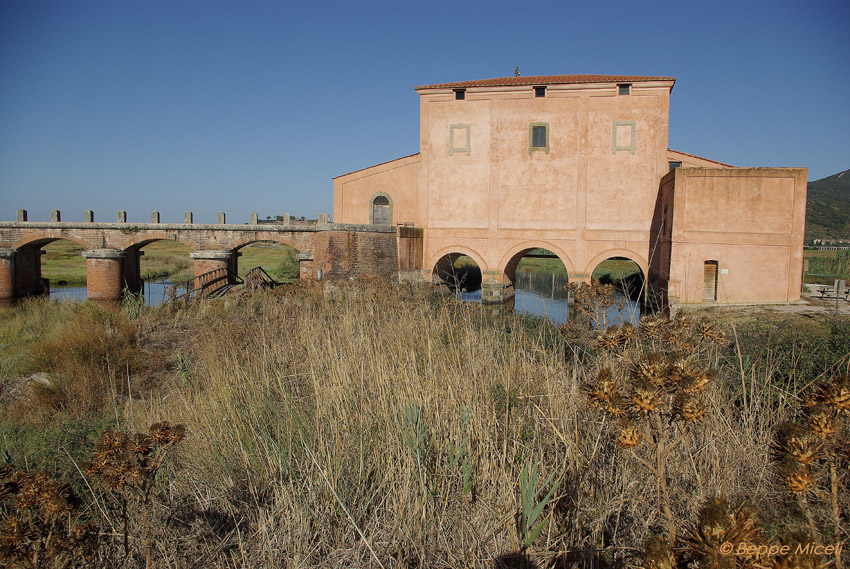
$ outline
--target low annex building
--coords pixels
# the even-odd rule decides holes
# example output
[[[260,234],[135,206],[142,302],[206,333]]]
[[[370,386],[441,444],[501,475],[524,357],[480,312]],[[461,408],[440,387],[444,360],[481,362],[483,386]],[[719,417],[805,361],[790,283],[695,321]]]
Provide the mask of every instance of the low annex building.
[[[565,75],[559,76],[511,77],[420,86],[420,151],[414,154],[334,178],[334,220],[338,223],[415,226],[423,238],[407,251],[404,238],[399,237],[399,255],[403,276],[432,279],[442,264],[462,254],[473,258],[482,271],[486,296],[510,297],[518,261],[533,248],[546,248],[562,259],[572,281],[589,282],[593,270],[606,258],[628,258],[640,266],[653,299],[674,305],[709,303],[787,303],[800,299],[807,177],[806,168],[739,168],[668,148],[669,98],[676,79],[672,77]]]

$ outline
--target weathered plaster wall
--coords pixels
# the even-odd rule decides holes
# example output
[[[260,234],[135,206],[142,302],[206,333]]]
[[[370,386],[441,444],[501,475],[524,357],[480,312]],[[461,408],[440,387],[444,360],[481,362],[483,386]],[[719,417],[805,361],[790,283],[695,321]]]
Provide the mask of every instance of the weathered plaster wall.
[[[806,168],[748,168],[728,169],[706,168],[680,168],[675,171],[674,182],[675,189],[669,295],[671,303],[702,304],[704,262],[716,259],[719,269],[717,295],[717,303],[788,302],[799,300],[802,283],[802,250],[805,219],[807,172]]]

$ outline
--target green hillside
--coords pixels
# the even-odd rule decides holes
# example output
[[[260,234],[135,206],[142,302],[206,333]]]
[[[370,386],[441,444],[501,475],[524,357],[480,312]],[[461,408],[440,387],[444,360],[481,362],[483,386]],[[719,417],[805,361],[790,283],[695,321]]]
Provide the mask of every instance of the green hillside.
[[[809,182],[808,187],[806,228],[805,237],[807,243],[814,239],[822,238],[843,239],[850,240],[850,169],[819,180]]]

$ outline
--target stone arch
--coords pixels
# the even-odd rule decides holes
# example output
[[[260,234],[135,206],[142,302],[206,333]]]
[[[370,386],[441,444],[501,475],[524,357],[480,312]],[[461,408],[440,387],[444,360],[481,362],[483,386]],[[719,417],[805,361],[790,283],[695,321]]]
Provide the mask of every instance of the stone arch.
[[[483,273],[487,268],[487,266],[480,254],[470,248],[463,246],[449,246],[441,249],[431,255],[426,266],[431,269],[431,275],[433,276],[437,265],[440,260],[447,255],[454,253],[458,253],[469,257],[475,261]]]
[[[642,272],[644,279],[647,277],[649,265],[645,258],[631,250],[616,248],[604,251],[593,258],[587,265],[585,272],[588,275],[592,275],[593,271],[597,268],[600,263],[613,257],[623,257],[636,263]]]
[[[288,246],[295,250],[300,252],[304,248],[303,245],[296,245],[296,241],[277,237],[277,236],[273,234],[269,238],[245,237],[227,245],[226,249],[231,251],[236,252],[245,247],[254,243],[265,242],[272,242]]]
[[[380,191],[372,195],[369,201],[369,225],[393,225],[393,202],[391,197],[388,193]],[[376,211],[376,206],[381,208],[386,207],[385,211]],[[384,214],[386,215],[386,222],[380,217]]]
[[[603,262],[610,259],[617,258],[626,259],[636,264],[641,273],[641,281],[640,290],[637,290],[637,285],[632,284],[635,288],[630,292],[626,290],[622,292],[634,300],[646,299],[648,292],[647,288],[648,282],[648,262],[641,256],[632,251],[625,249],[610,249],[595,256],[587,266],[586,273],[591,277],[596,268]]]
[[[174,232],[145,230],[134,235],[121,244],[120,248],[125,251],[132,250],[138,250],[156,241],[168,241],[177,242],[186,246],[192,251],[198,250],[198,244]]]
[[[96,249],[96,245],[84,239],[71,236],[62,235],[57,236],[47,233],[43,234],[29,235],[15,242],[12,248],[17,249],[40,248],[55,241],[61,240],[65,240],[73,242],[79,245],[85,249]]]
[[[15,257],[15,267],[13,273],[13,283],[11,287],[14,296],[44,295],[50,288],[49,282],[42,273],[42,247],[58,241],[64,240],[79,246],[84,250],[90,250],[95,248],[94,244],[86,240],[65,234],[61,231],[47,231],[43,232],[31,233],[14,243]],[[88,272],[86,269],[86,288],[88,289],[89,283]],[[85,263],[81,255],[80,262]]]
[[[517,244],[507,251],[500,260],[498,265],[502,273],[503,279],[508,282],[513,283],[515,279],[516,268],[520,260],[530,251],[536,248],[541,248],[550,251],[555,254],[564,265],[569,276],[574,273],[574,267],[571,261],[563,250],[551,243],[544,241],[528,241]]]

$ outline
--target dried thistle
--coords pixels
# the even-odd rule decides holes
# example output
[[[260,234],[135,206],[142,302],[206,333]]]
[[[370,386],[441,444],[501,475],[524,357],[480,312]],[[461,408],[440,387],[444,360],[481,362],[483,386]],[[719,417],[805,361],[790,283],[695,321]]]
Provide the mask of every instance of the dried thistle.
[[[779,462],[778,468],[784,486],[793,494],[798,494],[806,492],[812,485],[814,480],[813,476],[808,466],[797,461],[792,458],[786,458]]]
[[[661,392],[656,386],[645,383],[634,386],[630,399],[631,405],[638,412],[647,415],[658,410],[661,404]]]
[[[634,424],[629,421],[623,421],[618,435],[615,442],[622,448],[628,449],[639,445],[643,442],[643,438],[641,432]]]
[[[699,513],[697,522],[686,529],[683,538],[686,549],[702,560],[720,560],[726,555],[721,546],[726,543],[731,544],[735,547],[740,543],[757,544],[763,542],[763,535],[761,530],[758,526],[758,518],[757,511],[745,502],[735,505],[720,497],[716,497],[707,501]]]
[[[643,569],[676,569],[676,559],[668,543],[663,537],[656,535],[652,535],[647,540],[644,547],[644,561],[642,565]]]
[[[621,389],[621,385],[613,376],[610,370],[606,368],[599,371],[594,381],[584,384],[583,388],[588,398],[591,407],[598,407],[607,408],[617,396]]]
[[[818,386],[814,401],[824,404],[838,412],[850,412],[850,376],[840,374],[834,376],[828,381]]]
[[[634,381],[640,383],[648,383],[658,387],[664,386],[667,382],[668,366],[667,359],[663,353],[659,352],[644,354],[635,362],[631,365],[631,376]]]
[[[836,432],[836,426],[833,418],[833,414],[830,408],[823,405],[817,405],[810,410],[806,417],[806,422],[808,430],[814,435],[824,440],[831,439]]]
[[[707,406],[698,398],[689,394],[682,393],[677,395],[674,401],[673,410],[675,416],[691,424],[697,424],[702,422],[707,412]]]
[[[792,458],[801,464],[808,465],[812,464],[820,457],[823,447],[822,442],[806,429],[795,423],[788,422],[781,425],[777,432],[776,449],[776,455],[780,460],[786,457]]]

